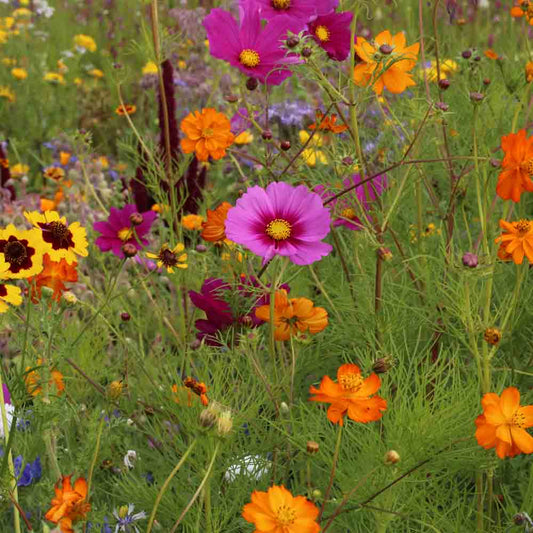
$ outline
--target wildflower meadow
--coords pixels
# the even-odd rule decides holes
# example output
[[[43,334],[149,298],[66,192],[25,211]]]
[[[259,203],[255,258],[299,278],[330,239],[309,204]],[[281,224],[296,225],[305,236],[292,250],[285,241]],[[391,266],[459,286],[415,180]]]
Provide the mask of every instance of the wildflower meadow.
[[[0,0],[0,533],[319,533],[533,533],[533,306],[533,67],[533,0]]]

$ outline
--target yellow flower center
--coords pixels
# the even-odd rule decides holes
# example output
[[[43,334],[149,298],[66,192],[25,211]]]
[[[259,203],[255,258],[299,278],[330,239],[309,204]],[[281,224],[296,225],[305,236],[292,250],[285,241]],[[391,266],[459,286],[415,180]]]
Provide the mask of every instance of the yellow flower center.
[[[120,507],[118,513],[119,517],[123,519],[124,518],[127,516],[129,510],[127,505],[124,505]]]
[[[526,233],[530,230],[531,223],[527,220],[523,219],[515,223],[515,227],[521,235],[522,235]]]
[[[520,169],[525,172],[527,172],[530,177],[533,177],[533,158],[528,159],[530,160],[525,161],[520,164]]]
[[[126,227],[119,230],[118,235],[118,236],[121,240],[121,241],[125,242],[129,240],[133,237],[133,230],[130,228]]]
[[[342,210],[341,215],[344,218],[352,220],[353,219],[356,217],[355,212],[352,208],[347,208]]]
[[[246,67],[253,68],[258,66],[260,62],[260,58],[259,54],[255,50],[249,49],[244,49],[239,56],[239,62]]]
[[[348,373],[342,374],[339,378],[339,383],[344,391],[351,392],[356,392],[361,386],[363,382],[363,379],[361,375],[356,373]]]
[[[512,416],[511,425],[515,426],[521,429],[525,428],[525,416],[521,411],[517,410]]]
[[[277,510],[276,514],[276,518],[278,525],[283,526],[287,526],[291,525],[295,522],[296,518],[296,513],[294,509],[285,505],[281,505]]]
[[[265,231],[268,236],[277,241],[281,240],[285,240],[289,238],[291,234],[292,230],[291,224],[287,221],[283,219],[275,219],[268,223]]]
[[[271,4],[274,9],[279,10],[285,10],[289,8],[291,4],[291,0],[271,0]]]
[[[315,29],[315,34],[320,41],[325,42],[326,42],[330,40],[330,32],[326,26],[320,25]]]
[[[206,128],[202,130],[202,137],[205,138],[209,138],[213,136],[214,134],[214,130],[211,128]]]

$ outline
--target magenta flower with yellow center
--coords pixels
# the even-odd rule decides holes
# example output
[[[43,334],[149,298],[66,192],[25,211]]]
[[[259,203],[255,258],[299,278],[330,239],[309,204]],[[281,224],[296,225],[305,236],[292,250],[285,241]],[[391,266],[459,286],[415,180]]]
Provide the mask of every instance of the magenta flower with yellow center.
[[[296,26],[293,20],[287,17],[278,17],[274,23],[268,23],[264,28],[261,23],[261,17],[257,8],[253,6],[240,11],[242,16],[240,23],[236,21],[232,14],[219,8],[213,8],[203,22],[207,32],[210,53],[213,57],[227,61],[248,76],[253,77],[265,84],[278,85],[293,73],[287,68],[291,64],[297,63],[301,60],[294,55],[287,56],[285,50],[280,46],[287,35],[287,31],[296,32]]]
[[[332,246],[321,241],[329,234],[331,221],[329,210],[323,204],[319,195],[310,191],[305,185],[293,186],[283,182],[272,182],[264,189],[258,186],[252,187],[236,202],[236,206],[228,212],[225,224],[225,232],[228,239],[242,245],[263,258],[264,264],[276,255],[287,256],[296,265],[307,265],[319,260],[331,252]]]
[[[317,44],[323,48],[331,59],[338,61],[342,61],[346,59],[350,53],[351,31],[351,24],[353,17],[353,13],[349,12],[342,12],[340,13],[332,13],[316,17],[313,21],[308,24],[308,31],[313,37]]]

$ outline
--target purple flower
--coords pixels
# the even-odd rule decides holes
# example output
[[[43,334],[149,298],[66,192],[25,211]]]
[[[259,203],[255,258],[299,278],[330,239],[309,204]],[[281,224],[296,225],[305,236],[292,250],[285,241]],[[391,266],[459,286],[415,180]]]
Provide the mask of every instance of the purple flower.
[[[283,182],[272,182],[264,189],[258,186],[251,187],[236,203],[235,207],[229,210],[225,225],[227,238],[244,246],[263,258],[263,264],[272,259],[275,255],[288,256],[293,263],[300,265],[308,265],[329,254],[332,249],[331,245],[321,242],[329,233],[331,220],[329,211],[323,204],[319,195],[312,192],[303,184],[295,187]]]
[[[338,61],[342,61],[346,59],[350,53],[351,31],[351,24],[353,16],[353,12],[342,12],[340,13],[333,13],[319,16],[308,25],[308,31],[313,37],[317,44],[323,48],[331,59]]]
[[[42,469],[39,455],[33,462],[31,462],[26,464],[20,476],[23,460],[23,456],[19,455],[14,459],[13,464],[14,464],[15,476],[18,477],[17,486],[22,487],[26,487],[37,481],[41,478],[42,473]]]
[[[111,207],[109,217],[107,221],[96,222],[93,227],[95,231],[101,233],[101,236],[96,239],[95,243],[103,252],[111,250],[113,254],[118,257],[123,258],[122,246],[127,243],[132,244],[139,250],[143,249],[140,242],[145,246],[149,244],[145,236],[150,231],[152,224],[157,217],[157,213],[153,211],[149,211],[141,213],[143,220],[141,224],[134,226],[130,220],[130,216],[138,211],[134,204],[129,204],[120,209],[121,210]]]
[[[334,11],[338,4],[338,0],[240,0],[240,4],[241,8],[256,5],[255,9],[260,10],[261,17],[270,21],[276,18],[276,23],[280,17],[284,16],[290,18],[295,27],[292,33],[297,33],[303,29],[310,20],[318,15],[323,15]]]
[[[377,196],[381,195],[386,184],[386,175],[381,175],[367,183],[366,190],[364,185],[359,185],[344,195],[328,204],[334,219],[333,226],[338,226],[342,225],[352,230],[361,230],[363,226],[357,213],[361,213],[362,209],[368,212],[369,206],[369,201],[375,200]],[[341,190],[360,183],[362,177],[358,174],[354,174],[352,177],[343,179],[343,188],[338,190],[327,188],[323,185],[316,186],[314,190],[324,201],[330,199]]]
[[[232,327],[256,327],[264,323],[255,316],[255,309],[262,305],[268,305],[270,301],[270,295],[260,290],[258,281],[252,277],[247,279],[242,276],[241,282],[234,286],[224,280],[216,278],[209,278],[205,280],[199,292],[189,291],[189,295],[194,306],[205,312],[207,318],[198,320],[194,323],[198,331],[197,338],[211,346],[222,346],[218,334]],[[291,289],[287,284],[282,286],[288,293]]]
[[[4,403],[7,404],[11,404],[11,398],[9,390],[6,384],[4,383],[2,384],[4,399]]]
[[[288,30],[296,31],[289,17],[280,18],[274,23],[262,27],[260,15],[256,7],[241,10],[242,18],[239,25],[230,12],[215,7],[203,21],[207,34],[210,52],[213,57],[227,61],[247,75],[256,78],[263,83],[278,85],[293,73],[286,66],[300,62],[299,58],[292,56],[287,57],[280,45]]]

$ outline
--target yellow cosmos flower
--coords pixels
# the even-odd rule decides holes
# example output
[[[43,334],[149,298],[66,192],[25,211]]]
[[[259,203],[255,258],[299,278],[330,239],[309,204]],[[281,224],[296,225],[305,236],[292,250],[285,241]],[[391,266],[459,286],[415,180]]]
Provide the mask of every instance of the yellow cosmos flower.
[[[13,68],[11,71],[12,76],[18,80],[23,80],[27,78],[28,74],[26,70],[22,68]]]
[[[88,255],[88,244],[86,236],[86,229],[80,226],[80,222],[75,222],[67,226],[66,217],[60,217],[56,211],[47,211],[42,214],[38,212],[24,212],[25,217],[36,229],[40,230],[44,248],[44,252],[48,254],[51,260],[58,263],[63,258],[69,265],[77,261],[77,255],[84,257]]]
[[[38,229],[24,230],[18,230],[14,225],[10,224],[4,229],[0,229],[0,254],[4,262],[8,263],[8,267],[2,275],[3,279],[21,279],[30,277],[39,274],[43,268],[44,243],[41,237],[41,233]]]
[[[254,139],[254,136],[248,131],[243,131],[235,137],[234,142],[234,143],[238,145],[242,145],[251,143]]]
[[[16,65],[17,61],[16,59],[6,57],[1,60],[2,64],[8,67],[13,67]]]
[[[157,74],[158,72],[158,67],[156,63],[151,61],[150,61],[146,63],[142,69],[142,74],[145,75]]]
[[[29,172],[30,167],[27,165],[19,163],[17,163],[10,168],[10,172],[12,177],[17,178],[21,177],[25,175]]]
[[[188,268],[187,259],[187,254],[185,253],[179,255],[184,249],[184,244],[178,243],[172,250],[167,243],[164,243],[157,254],[146,252],[146,257],[157,260],[157,266],[161,268],[165,267],[168,273],[173,273],[175,267],[182,269]]]
[[[96,68],[89,70],[88,74],[94,78],[95,78],[99,79],[104,77],[104,74],[102,70]]]
[[[8,32],[5,31],[0,29],[0,44],[4,44],[7,43],[9,36]]]
[[[5,99],[11,103],[15,102],[16,98],[16,96],[14,92],[8,87],[4,86],[0,86],[0,98],[4,98]]]
[[[12,17],[3,17],[1,18],[0,19],[0,30],[10,30],[13,26],[16,20]]]
[[[87,50],[91,52],[95,52],[97,50],[97,46],[95,40],[90,36],[82,34],[77,34],[79,35],[75,35],[73,40],[76,47],[81,48]]]
[[[459,65],[454,60],[450,59],[446,59],[440,63],[440,69],[441,79],[446,79],[448,78],[459,69]],[[436,61],[432,60],[429,67],[426,70],[429,83],[430,82],[437,81],[437,70]],[[421,78],[423,78],[423,71],[421,71]]]
[[[53,72],[49,72],[44,75],[43,79],[48,82],[52,84],[58,84],[63,85],[66,83],[64,78],[62,74]]]
[[[16,19],[26,18],[30,18],[32,15],[32,11],[26,8],[17,8],[19,9],[15,9],[12,13],[12,16]]]

